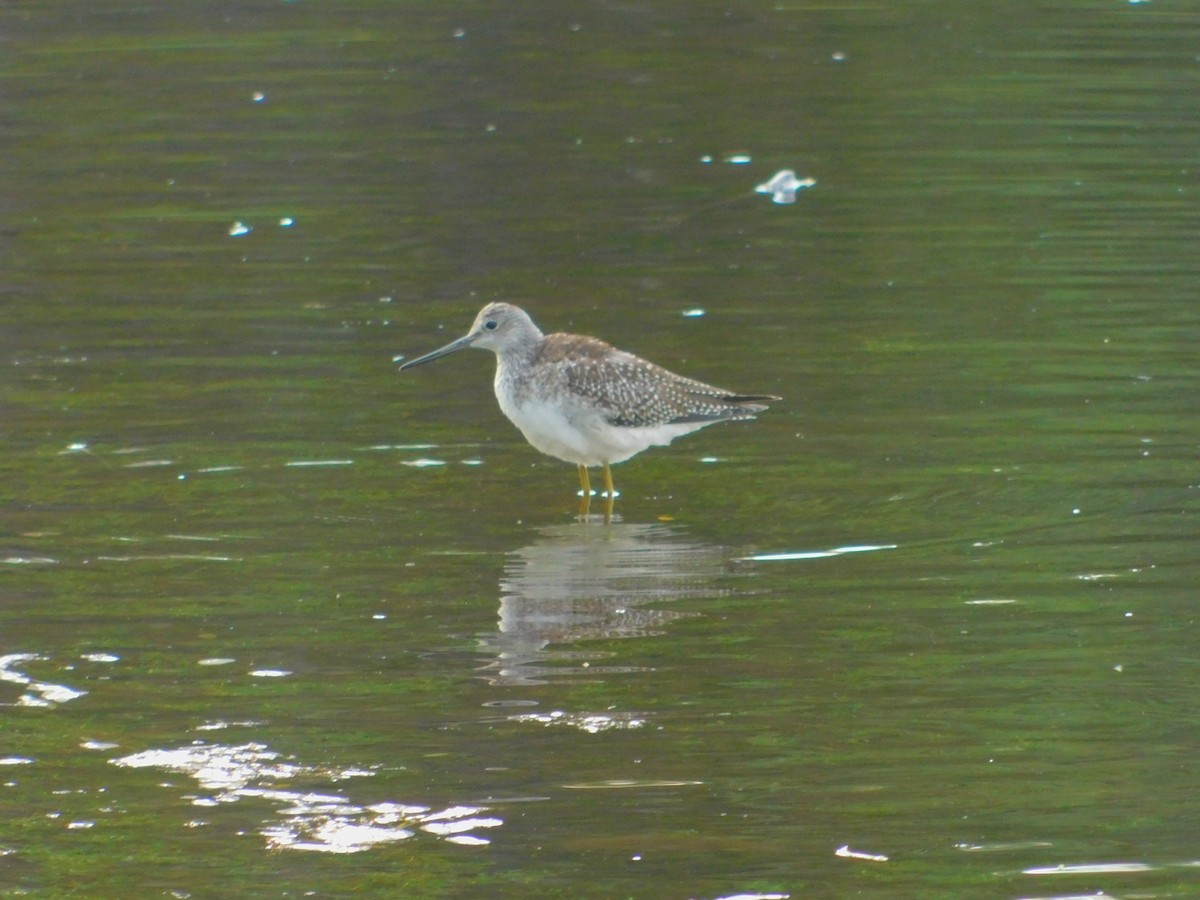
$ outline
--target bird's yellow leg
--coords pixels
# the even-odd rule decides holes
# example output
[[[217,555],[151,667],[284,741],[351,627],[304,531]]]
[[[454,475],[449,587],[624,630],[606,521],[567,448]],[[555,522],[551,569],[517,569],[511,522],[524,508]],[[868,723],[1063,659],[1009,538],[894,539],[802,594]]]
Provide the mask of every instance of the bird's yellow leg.
[[[612,512],[615,499],[615,492],[609,465],[605,463],[603,469],[603,473],[606,495],[604,518],[606,524],[611,521]]]
[[[588,513],[590,506],[591,492],[590,481],[586,467],[581,464],[577,466],[581,487],[580,516],[585,517]]]

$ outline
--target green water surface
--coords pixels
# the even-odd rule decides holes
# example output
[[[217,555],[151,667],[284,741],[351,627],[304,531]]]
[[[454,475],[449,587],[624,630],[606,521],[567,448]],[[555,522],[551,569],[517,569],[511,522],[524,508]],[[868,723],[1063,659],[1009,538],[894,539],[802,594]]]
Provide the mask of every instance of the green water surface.
[[[0,222],[0,895],[45,897],[1182,898],[1200,895],[1197,607],[1200,21],[1189,3],[1070,0],[1000,7],[954,0],[920,3],[197,2],[166,6],[49,0],[2,7]],[[785,398],[754,422],[715,426],[617,467],[617,520],[577,522],[574,470],[534,452],[495,407],[489,354],[460,354],[401,375],[393,364],[456,338],[491,299],[521,303],[545,329],[591,333],[701,380]],[[785,205],[753,190],[784,167],[817,182]]]

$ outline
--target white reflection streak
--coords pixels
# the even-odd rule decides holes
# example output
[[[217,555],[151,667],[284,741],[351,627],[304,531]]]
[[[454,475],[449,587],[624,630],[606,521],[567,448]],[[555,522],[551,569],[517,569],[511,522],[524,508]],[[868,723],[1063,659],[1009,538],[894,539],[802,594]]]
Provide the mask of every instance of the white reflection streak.
[[[154,767],[189,775],[213,795],[191,798],[195,805],[214,806],[247,798],[261,798],[279,803],[280,822],[265,825],[261,831],[269,848],[336,853],[360,853],[377,844],[407,839],[420,830],[456,844],[487,845],[488,840],[465,832],[502,825],[501,819],[481,816],[482,807],[458,806],[435,812],[427,807],[389,802],[361,807],[340,794],[290,791],[277,786],[281,781],[317,776],[335,781],[375,774],[365,769],[324,769],[282,761],[279,754],[256,742],[233,746],[196,741],[184,748],[144,751],[110,761],[115,765],[133,768]]]
[[[739,558],[739,561],[779,561],[827,558],[853,553],[897,549],[899,545],[889,544],[887,545],[853,545],[818,551],[803,551],[783,553],[757,555]]]
[[[527,713],[517,714],[509,717],[509,721],[539,723],[547,726],[564,725],[575,727],[582,731],[593,734],[613,730],[629,730],[643,727],[646,723],[645,719],[638,718],[630,714],[605,714],[571,713],[559,710],[546,713]]]
[[[165,561],[193,561],[216,562],[240,562],[242,558],[216,555],[190,554],[148,554],[115,556],[117,555],[99,555],[95,559],[107,562]]]
[[[837,857],[877,862],[885,862],[889,861],[889,857],[885,855],[854,850],[847,845],[844,845],[833,851]]]
[[[0,680],[24,686],[28,689],[18,698],[17,705],[33,707],[52,707],[86,695],[87,691],[74,689],[67,686],[38,681],[27,675],[12,668],[19,663],[34,661],[45,661],[49,658],[33,653],[19,653],[0,656]]]
[[[1062,864],[1053,866],[1037,867],[1023,870],[1023,874],[1032,875],[1084,874],[1105,874],[1142,872],[1151,871],[1154,867],[1144,863],[1130,862],[1120,862],[1116,863]]]

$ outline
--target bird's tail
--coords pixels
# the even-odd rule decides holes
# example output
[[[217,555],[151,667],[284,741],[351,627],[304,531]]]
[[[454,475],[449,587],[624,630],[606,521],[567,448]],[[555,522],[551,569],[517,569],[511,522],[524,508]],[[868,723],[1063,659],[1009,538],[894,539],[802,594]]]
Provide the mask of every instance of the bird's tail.
[[[779,396],[767,395],[727,395],[720,398],[720,399],[737,407],[747,413],[756,413],[764,411],[768,408],[767,403],[782,400]]]

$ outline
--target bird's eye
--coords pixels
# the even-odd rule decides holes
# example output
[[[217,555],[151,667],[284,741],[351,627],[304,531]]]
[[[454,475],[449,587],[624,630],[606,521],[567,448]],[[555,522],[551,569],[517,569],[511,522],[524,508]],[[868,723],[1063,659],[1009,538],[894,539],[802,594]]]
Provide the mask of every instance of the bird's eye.
[[[486,330],[493,331],[498,327],[498,323],[494,320],[490,320],[484,323],[484,327]]]

